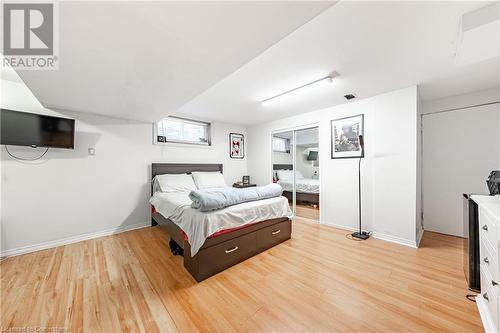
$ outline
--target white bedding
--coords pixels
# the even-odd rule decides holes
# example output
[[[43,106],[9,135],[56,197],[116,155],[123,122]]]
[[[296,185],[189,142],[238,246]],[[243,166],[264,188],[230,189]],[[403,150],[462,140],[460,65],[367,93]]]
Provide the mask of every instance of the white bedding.
[[[208,212],[202,212],[196,209],[191,208],[191,201],[188,196],[188,192],[167,193],[157,192],[151,197],[150,202],[160,214],[169,219],[182,229],[187,236],[191,247],[191,256],[194,256],[203,245],[206,239],[216,232],[270,219],[282,217],[292,217],[292,213],[289,207],[288,201],[284,196],[250,202],[243,203],[217,210]]]
[[[319,181],[320,180],[316,179],[302,178],[304,179],[296,179],[296,188],[297,192],[304,193],[319,193]],[[291,180],[279,180],[278,182],[282,187],[284,191],[288,191],[292,192],[293,190],[293,181]]]

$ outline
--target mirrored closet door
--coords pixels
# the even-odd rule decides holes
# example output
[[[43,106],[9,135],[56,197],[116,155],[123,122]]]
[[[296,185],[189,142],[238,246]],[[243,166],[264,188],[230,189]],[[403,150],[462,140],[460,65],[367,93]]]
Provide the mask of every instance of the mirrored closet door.
[[[273,133],[272,138],[272,159],[273,181],[280,184],[283,188],[283,195],[288,199],[292,210],[296,216],[310,220],[319,221],[319,158],[318,127],[311,127]]]

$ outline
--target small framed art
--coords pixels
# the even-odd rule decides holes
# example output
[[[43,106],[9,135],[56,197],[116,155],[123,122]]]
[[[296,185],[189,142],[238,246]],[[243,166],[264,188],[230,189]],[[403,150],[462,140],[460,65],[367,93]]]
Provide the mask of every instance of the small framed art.
[[[244,136],[243,134],[235,133],[230,133],[229,135],[230,151],[230,157],[236,159],[243,159],[244,157]]]

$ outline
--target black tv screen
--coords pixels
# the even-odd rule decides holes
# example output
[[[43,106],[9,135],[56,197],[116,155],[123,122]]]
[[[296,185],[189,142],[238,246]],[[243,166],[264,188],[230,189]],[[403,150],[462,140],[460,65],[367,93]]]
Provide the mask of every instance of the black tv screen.
[[[0,109],[0,122],[1,126],[0,137],[0,144],[5,145],[30,146],[35,147],[44,147],[65,148],[74,149],[74,131],[75,123],[74,119],[70,119],[43,115],[16,111],[5,109]]]
[[[316,151],[309,151],[309,153],[307,159],[307,160],[311,160],[316,161],[318,158],[318,152]]]

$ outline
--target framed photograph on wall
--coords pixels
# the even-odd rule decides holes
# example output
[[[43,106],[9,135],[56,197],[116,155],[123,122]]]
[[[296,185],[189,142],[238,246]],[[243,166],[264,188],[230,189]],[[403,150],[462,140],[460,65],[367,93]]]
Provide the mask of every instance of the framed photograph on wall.
[[[333,120],[331,122],[331,159],[344,158],[357,158],[364,157],[364,151],[361,147],[359,141],[359,136],[364,134],[364,114]]]
[[[230,157],[232,158],[239,159],[243,159],[244,157],[244,136],[243,134],[235,133],[230,133],[229,135],[230,149]]]

